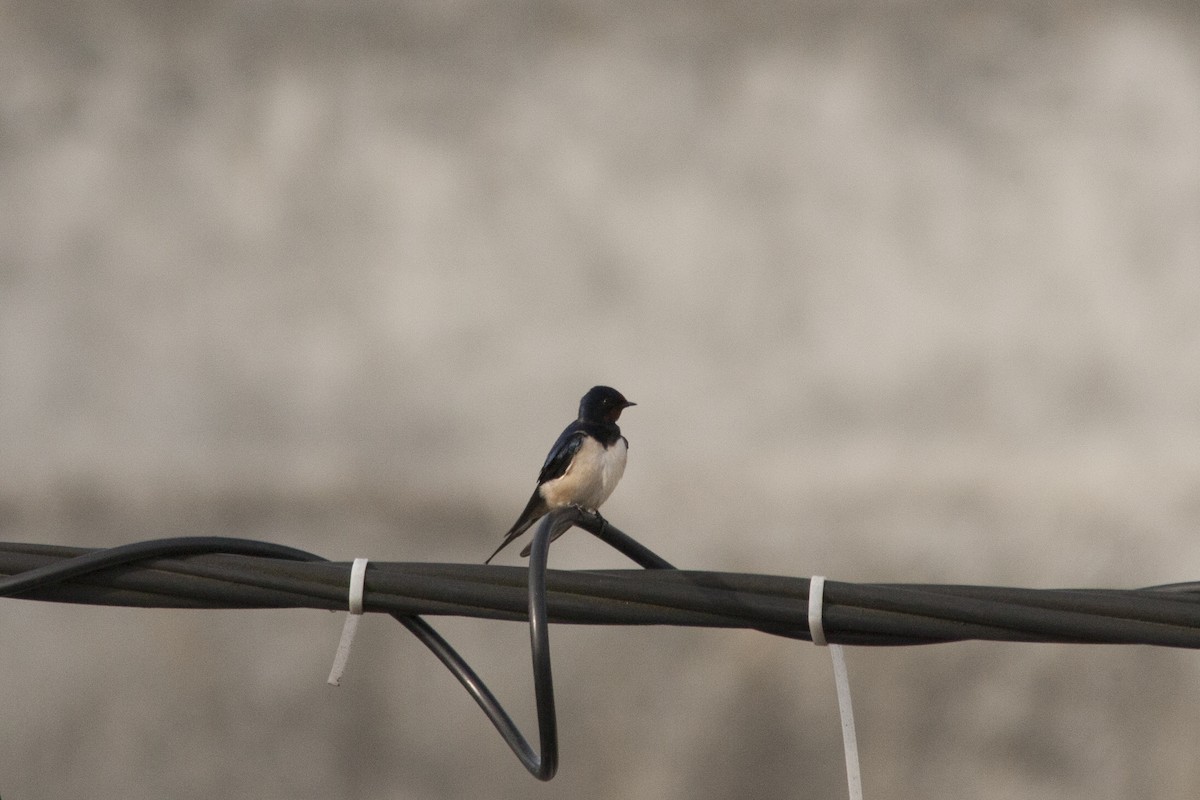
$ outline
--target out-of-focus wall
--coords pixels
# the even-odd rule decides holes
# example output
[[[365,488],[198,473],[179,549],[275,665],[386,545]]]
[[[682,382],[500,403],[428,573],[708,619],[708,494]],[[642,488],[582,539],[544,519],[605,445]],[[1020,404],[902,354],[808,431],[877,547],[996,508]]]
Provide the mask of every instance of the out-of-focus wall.
[[[311,548],[338,560],[482,560],[521,508],[546,450],[590,384],[611,383],[640,404],[621,419],[632,446],[627,474],[605,514],[681,566],[872,580],[1128,586],[1197,578],[1200,565],[1200,19],[1191,3],[522,4],[346,2],[46,3],[0,3],[0,536],[11,540],[103,545],[173,534],[245,535]],[[823,653],[744,632],[554,630],[564,764],[548,787],[530,780],[452,679],[393,624],[369,619],[343,689],[323,685],[339,621],[319,614],[139,612],[0,602],[0,795],[18,797],[776,797],[843,792],[835,705]],[[1188,654],[1137,649],[961,645],[916,650],[851,652],[869,797],[1192,798],[1200,791],[1199,718],[1176,699],[1200,691],[1200,670]],[[446,621],[447,631],[512,701],[532,706],[520,626]],[[576,533],[554,545],[559,567],[619,566],[598,544]]]

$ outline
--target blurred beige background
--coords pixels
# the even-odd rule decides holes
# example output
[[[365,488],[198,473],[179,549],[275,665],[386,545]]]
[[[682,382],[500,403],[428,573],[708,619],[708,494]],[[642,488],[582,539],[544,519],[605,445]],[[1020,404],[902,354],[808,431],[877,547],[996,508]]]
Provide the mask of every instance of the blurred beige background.
[[[103,546],[168,535],[244,535],[309,548],[335,559],[482,561],[523,506],[545,452],[589,385],[609,382],[640,404],[621,420],[631,444],[629,468],[606,516],[680,566],[865,580],[1125,587],[1200,578],[1200,21],[1194,3],[822,3],[128,2],[42,3],[8,0],[0,8],[0,528],[5,539]],[[368,618],[342,689],[323,684],[342,619],[322,612],[176,612],[64,607],[0,601],[0,794],[7,798],[614,798],[841,797],[845,786],[828,655],[805,645],[741,632],[558,628],[553,633],[564,764],[548,786],[530,779],[450,675],[393,622]],[[1145,649],[966,644],[850,653],[868,798],[1193,798],[1200,794],[1200,665],[1192,653]],[[526,630],[518,624],[438,622],[533,731]],[[554,545],[556,567],[622,566],[617,557],[578,532]]]

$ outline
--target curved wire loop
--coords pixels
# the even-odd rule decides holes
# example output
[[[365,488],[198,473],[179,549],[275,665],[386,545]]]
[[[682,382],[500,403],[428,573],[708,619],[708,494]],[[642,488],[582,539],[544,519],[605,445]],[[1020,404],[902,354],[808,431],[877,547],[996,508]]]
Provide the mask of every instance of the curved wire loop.
[[[536,753],[507,712],[487,686],[464,660],[429,624],[417,616],[392,615],[433,652],[458,680],[480,707],[527,770],[539,780],[548,781],[555,776],[559,759],[556,712],[552,673],[546,598],[546,573],[550,540],[573,525],[582,527],[647,569],[673,569],[670,564],[627,535],[611,526],[597,514],[575,507],[569,507],[548,513],[537,527],[532,542],[528,574],[528,614],[530,629],[531,653],[540,753]]]

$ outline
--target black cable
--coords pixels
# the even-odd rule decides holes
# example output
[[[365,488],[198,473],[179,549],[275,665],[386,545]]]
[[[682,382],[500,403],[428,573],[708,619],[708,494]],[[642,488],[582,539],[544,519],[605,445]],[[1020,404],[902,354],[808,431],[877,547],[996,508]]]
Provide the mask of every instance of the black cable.
[[[1200,592],[1176,589],[1102,590],[867,584],[827,582],[823,619],[829,640],[849,644],[933,643],[968,639],[1150,644],[1200,648]],[[673,625],[761,629],[792,638],[807,638],[807,579],[776,576],[670,570],[546,571],[547,616],[552,623],[617,625]],[[24,588],[21,596],[32,599],[152,607],[233,608],[297,607],[345,609],[348,563],[304,562],[248,556],[194,555],[111,567],[58,584]],[[459,564],[373,562],[367,578],[367,610],[410,615],[450,615],[528,621],[528,571],[524,568]],[[24,572],[91,552],[83,549],[0,543],[0,575]]]
[[[541,781],[553,778],[559,759],[548,624],[671,625],[754,629],[789,638],[810,639],[807,621],[807,578],[679,570],[595,514],[570,507],[546,516],[534,534],[529,568],[458,564],[370,562],[363,608],[392,615],[439,659],[471,695],[525,767]],[[844,644],[893,646],[973,640],[1153,645],[1200,649],[1200,581],[1129,590],[1095,589],[1032,589],[979,586],[827,583],[824,591],[823,626],[829,641]],[[139,542],[102,550],[0,542],[0,592],[0,596],[101,605],[185,608],[346,608],[349,564],[330,562],[312,553],[265,542],[217,537],[187,537]],[[536,753],[482,679],[422,616],[449,615],[529,622],[540,753]],[[644,568],[637,570],[565,571],[547,570],[548,546],[554,532],[573,525],[584,528]]]
[[[65,562],[60,562],[29,570],[0,580],[0,596],[15,596],[39,587],[59,583],[78,576],[130,563],[166,557],[218,552],[222,553],[305,561],[325,560],[320,557],[294,548],[265,542],[223,537],[179,537],[138,542],[106,549],[82,553]]]
[[[176,605],[169,591],[160,592],[161,583],[145,573],[164,571],[189,590],[187,595],[202,608],[207,600],[223,604],[215,607],[259,607],[303,605],[336,608],[346,603],[340,567],[333,581],[311,574],[308,581],[279,565],[288,562],[329,565],[322,557],[294,548],[257,541],[218,537],[183,537],[139,542],[102,550],[75,550],[74,554],[16,571],[0,581],[0,595],[89,603],[89,590],[103,574],[113,591],[100,592],[108,603],[127,605]],[[526,611],[529,621],[540,752],[536,754],[505,709],[475,671],[447,641],[419,615],[386,609],[442,662],[477,703],[528,771],[543,782],[556,775],[559,757],[548,626],[546,575],[550,539],[575,524],[581,524],[635,560],[658,568],[669,568],[668,563],[591,512],[573,507],[548,514],[535,531],[526,585]],[[259,564],[244,558],[236,562],[181,563],[170,559],[202,554],[264,558],[274,560]],[[11,545],[17,556],[63,556],[67,548]],[[433,608],[433,613],[469,613],[469,608],[443,603]],[[140,563],[142,568],[132,572],[129,567]]]

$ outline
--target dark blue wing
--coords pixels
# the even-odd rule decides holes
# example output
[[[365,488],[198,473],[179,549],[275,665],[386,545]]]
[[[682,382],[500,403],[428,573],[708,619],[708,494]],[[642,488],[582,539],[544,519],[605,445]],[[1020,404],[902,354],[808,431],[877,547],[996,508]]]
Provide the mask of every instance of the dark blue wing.
[[[572,423],[562,432],[549,452],[538,478],[538,484],[557,478],[565,473],[573,458],[580,448],[587,433],[576,423]]]

